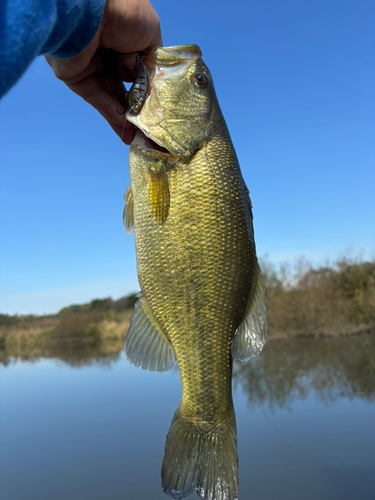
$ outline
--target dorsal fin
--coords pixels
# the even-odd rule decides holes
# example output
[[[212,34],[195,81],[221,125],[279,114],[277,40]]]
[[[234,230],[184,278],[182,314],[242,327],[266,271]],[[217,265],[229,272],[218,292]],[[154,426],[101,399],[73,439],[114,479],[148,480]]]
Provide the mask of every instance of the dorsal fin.
[[[171,371],[175,362],[175,356],[172,345],[165,335],[163,334],[152,315],[145,298],[141,297],[135,304],[135,310],[131,318],[129,329],[126,336],[125,343],[125,354],[130,363],[145,370],[164,372]]]
[[[257,355],[265,345],[267,333],[267,299],[265,286],[259,265],[257,263],[257,271],[252,292],[250,294],[244,317],[242,323],[238,328],[232,341],[232,355],[235,360],[244,362]]]

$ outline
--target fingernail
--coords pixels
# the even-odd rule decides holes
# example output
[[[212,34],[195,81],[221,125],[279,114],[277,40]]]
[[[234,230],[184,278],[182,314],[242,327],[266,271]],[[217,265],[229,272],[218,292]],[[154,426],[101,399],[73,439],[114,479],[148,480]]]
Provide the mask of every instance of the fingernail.
[[[125,69],[132,71],[133,70],[137,67],[139,57],[137,53],[130,53],[132,54],[127,54],[123,55],[122,60],[123,65]]]
[[[122,107],[118,107],[116,111],[118,115],[122,116],[124,115],[126,110]]]

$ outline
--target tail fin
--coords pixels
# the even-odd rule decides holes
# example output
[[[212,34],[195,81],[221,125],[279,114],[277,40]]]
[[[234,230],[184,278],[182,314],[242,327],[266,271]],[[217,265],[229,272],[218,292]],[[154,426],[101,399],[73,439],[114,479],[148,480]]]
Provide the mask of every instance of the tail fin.
[[[238,491],[238,469],[236,427],[234,411],[233,409],[225,421],[213,423],[193,423],[184,418],[179,407],[175,413],[167,436],[161,474],[163,491],[176,499],[180,499],[196,491],[203,500],[236,500]]]

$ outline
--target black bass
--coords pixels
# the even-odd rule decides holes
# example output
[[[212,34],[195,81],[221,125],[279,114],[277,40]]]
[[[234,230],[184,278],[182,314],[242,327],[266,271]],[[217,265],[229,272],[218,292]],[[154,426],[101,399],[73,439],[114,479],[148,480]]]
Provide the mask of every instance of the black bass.
[[[157,49],[144,60],[141,83],[136,81],[130,92],[133,104],[125,117],[138,128],[130,149],[130,186],[125,195],[124,223],[127,233],[134,230],[141,298],[137,302],[125,343],[125,353],[130,362],[147,370],[169,371],[177,359],[182,383],[182,401],[174,416],[167,436],[162,471],[162,486],[164,491],[175,498],[181,498],[195,492],[204,500],[235,500],[238,492],[238,471],[236,425],[232,397],[232,360],[246,361],[260,352],[266,340],[267,320],[266,292],[256,256],[250,199],[227,128],[218,103],[210,72],[201,58],[201,51],[195,44]],[[149,89],[144,89],[146,67]]]

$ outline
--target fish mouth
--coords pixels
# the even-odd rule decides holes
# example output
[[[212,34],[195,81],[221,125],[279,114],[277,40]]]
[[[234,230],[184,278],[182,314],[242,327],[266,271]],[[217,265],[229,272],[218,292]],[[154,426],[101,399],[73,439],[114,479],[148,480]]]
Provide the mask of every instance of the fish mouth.
[[[131,144],[133,146],[143,150],[148,150],[146,151],[151,152],[160,153],[156,155],[159,156],[161,152],[161,154],[171,156],[176,156],[172,152],[167,149],[164,145],[161,145],[156,142],[147,135],[145,134],[143,130],[135,126],[136,130],[134,138]]]
[[[140,132],[144,135],[147,148],[147,149],[151,149],[157,151],[167,154],[172,154],[168,149],[162,146],[161,146],[151,139],[144,134],[143,133],[141,130]]]
[[[155,137],[151,130],[155,127],[159,127],[163,128],[161,124],[165,118],[160,110],[155,110],[151,103],[154,90],[154,80],[158,79],[179,80],[183,78],[194,60],[201,58],[202,55],[200,49],[197,45],[186,45],[166,47],[158,47],[152,52],[142,59],[146,67],[149,80],[149,84],[148,93],[144,98],[141,109],[137,112],[130,108],[126,113],[126,119],[134,125],[136,129],[136,133],[132,145],[163,154],[181,158],[181,154],[175,150],[176,144],[166,144],[168,142]],[[144,118],[145,109],[148,118]],[[138,84],[136,79],[133,85]]]

